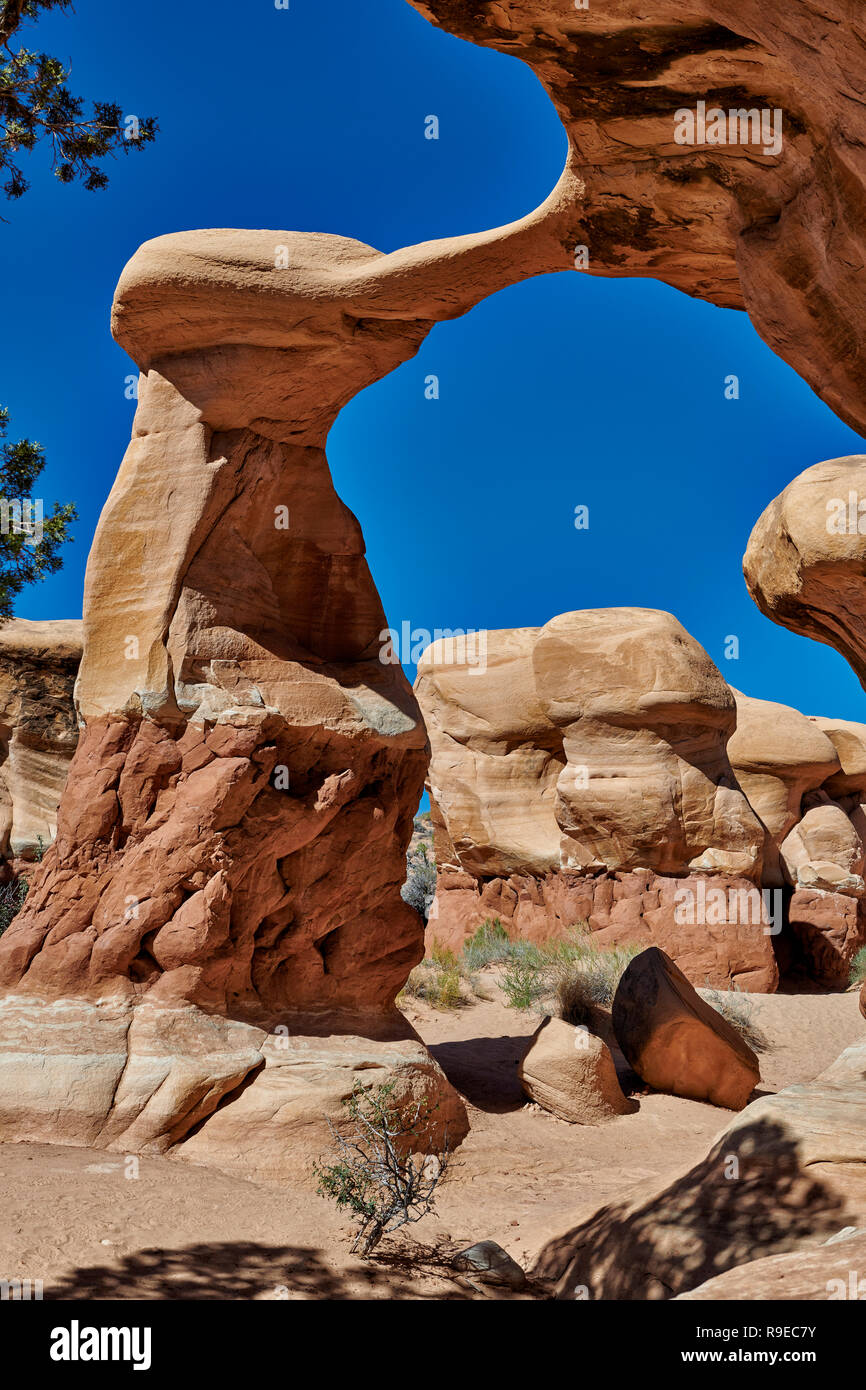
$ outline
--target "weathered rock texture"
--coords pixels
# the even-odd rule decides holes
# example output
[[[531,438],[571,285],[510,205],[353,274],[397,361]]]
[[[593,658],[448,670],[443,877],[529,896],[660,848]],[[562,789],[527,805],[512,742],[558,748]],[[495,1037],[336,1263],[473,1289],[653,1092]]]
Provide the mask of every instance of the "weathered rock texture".
[[[847,1226],[866,1226],[866,1042],[849,1047],[835,1063],[809,1084],[794,1086],[751,1103],[720,1135],[705,1160],[649,1193],[605,1207],[588,1221],[549,1243],[533,1273],[557,1280],[560,1297],[573,1299],[575,1286],[586,1286],[592,1299],[666,1299],[699,1287],[712,1277],[772,1254],[809,1250]]]
[[[837,1301],[853,1299],[859,1301],[866,1299],[866,1280],[861,1275],[866,1268],[866,1230],[837,1241],[833,1239],[815,1248],[794,1253],[771,1256],[749,1262],[710,1279],[691,1291],[677,1296],[677,1301]]]
[[[415,8],[444,29],[527,62],[545,86],[569,136],[571,166],[579,178],[580,242],[589,249],[588,272],[608,276],[650,275],[697,297],[728,307],[746,308],[759,333],[845,421],[862,432],[866,423],[866,358],[860,348],[866,311],[864,265],[866,111],[862,78],[866,15],[847,0],[822,0],[782,8],[754,0],[664,0],[649,7],[638,0],[613,0],[581,10],[552,0],[411,0]],[[696,110],[698,101],[721,110],[782,112],[782,147],[778,153],[763,154],[765,143],[678,144],[674,114],[681,109]]]
[[[774,989],[778,977],[772,939],[782,966],[834,987],[846,983],[853,955],[866,941],[866,810],[866,724],[804,716],[796,709],[732,692],[704,651],[668,613],[613,609],[563,615],[540,629],[490,632],[469,653],[448,642],[433,644],[421,660],[416,688],[433,745],[429,781],[438,880],[429,937],[455,949],[483,920],[499,918],[512,932],[541,941],[587,921],[601,947],[629,941],[666,950],[694,984],[737,985],[755,991]]]
[[[765,510],[753,529],[743,562],[748,590],[765,615],[794,631],[835,647],[847,659],[866,689],[866,456],[854,456],[821,462],[795,478]],[[866,843],[866,725],[821,716],[809,722],[833,747],[839,766],[804,794],[801,817],[780,847],[783,870],[795,887],[790,913],[792,927],[811,971],[841,983],[858,948],[866,941],[864,918]]]
[[[58,805],[78,736],[73,700],[73,687],[81,655],[83,625],[77,620],[31,621],[13,618],[0,626],[0,858],[13,866],[20,860],[31,860],[54,839]]]
[[[737,709],[736,727],[728,742],[728,754],[738,782],[766,829],[762,878],[766,886],[780,887],[788,881],[780,854],[784,841],[801,819],[804,795],[817,790],[841,768],[834,744],[815,723],[791,707],[774,702],[755,699],[734,691]]]
[[[733,694],[703,649],[670,614],[643,609],[612,609],[563,614],[542,628],[487,633],[484,670],[447,643],[434,643],[421,659],[416,687],[432,744],[429,784],[439,882],[430,935],[454,946],[484,918],[497,917],[525,936],[546,938],[586,919],[603,946],[625,939],[662,946],[696,982],[773,990],[778,976],[764,907],[757,888],[766,832],[737,784],[725,747],[737,720]],[[708,891],[722,884],[722,906],[705,912]],[[691,911],[682,894],[694,896]]]
[[[753,699],[736,692],[738,725],[727,746],[736,777],[767,830],[762,881],[766,887],[792,889],[786,896],[786,932],[778,943],[785,966],[804,971],[810,978],[828,985],[846,985],[853,956],[866,941],[864,865],[866,861],[866,776],[866,725],[803,715],[789,706]]]
[[[613,1057],[605,1042],[586,1028],[576,1028],[558,1018],[550,1017],[542,1022],[519,1066],[520,1083],[526,1095],[545,1109],[571,1123],[596,1125],[615,1116],[635,1112],[638,1105],[624,1095],[619,1082]]]
[[[612,1005],[612,1025],[621,1050],[634,1071],[654,1090],[741,1111],[760,1080],[759,1059],[732,1026],[697,994],[682,972],[664,952],[651,947],[633,958],[619,983]]]
[[[360,527],[333,490],[324,451],[327,432],[345,401],[414,354],[435,321],[455,316],[506,283],[569,264],[575,183],[569,173],[542,209],[510,227],[385,255],[341,237],[261,231],[184,232],[145,243],[122,272],[112,330],[143,371],[132,439],[100,521],[86,573],[85,652],[75,692],[83,730],[58,818],[57,840],[23,909],[0,943],[0,1134],[144,1150],[182,1145],[184,1154],[267,1173],[297,1167],[299,1145],[328,1138],[321,1122],[361,1074],[365,1082],[397,1075],[408,1091],[428,1090],[438,1102],[437,1129],[456,1141],[467,1125],[461,1104],[392,1003],[423,948],[421,921],[399,898],[404,859],[426,767],[426,731],[400,667],[382,659],[385,618],[367,567]]]
[[[821,462],[799,474],[765,509],[752,531],[743,562],[747,588],[760,609],[770,618],[796,632],[834,647],[845,657],[866,689],[866,456],[858,455]]]

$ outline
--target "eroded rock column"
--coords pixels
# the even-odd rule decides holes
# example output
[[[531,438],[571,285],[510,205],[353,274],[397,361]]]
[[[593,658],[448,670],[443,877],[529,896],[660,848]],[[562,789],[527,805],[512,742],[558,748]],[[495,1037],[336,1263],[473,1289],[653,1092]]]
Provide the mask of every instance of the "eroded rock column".
[[[660,945],[696,983],[772,991],[778,979],[769,918],[760,888],[766,831],[737,782],[726,748],[737,721],[733,694],[706,653],[670,614],[648,609],[607,609],[563,614],[542,627],[485,633],[484,660],[456,661],[447,643],[434,643],[421,660],[416,688],[431,738],[430,792],[439,878],[429,934],[456,948],[483,920],[498,918],[515,933],[541,941],[587,922],[599,946],[625,941]]]
[[[82,733],[59,814],[57,839],[24,908],[0,944],[0,1134],[9,1138],[97,1144],[134,1151],[157,1149],[277,1176],[296,1170],[305,1149],[321,1148],[324,1115],[334,1115],[354,1082],[397,1078],[403,1091],[427,1093],[437,1108],[431,1142],[458,1142],[466,1127],[464,1108],[392,1002],[423,950],[422,923],[399,898],[407,846],[427,764],[426,732],[401,668],[380,659],[385,617],[365,560],[360,527],[333,489],[323,448],[341,405],[415,352],[435,320],[453,316],[513,278],[566,265],[571,198],[567,179],[541,210],[509,228],[385,255],[345,238],[277,232],[185,232],[146,243],[125,268],[116,296],[112,331],[143,371],[132,439],[99,525],[86,574],[85,652],[75,692]]]
[[[765,509],[754,526],[742,564],[749,593],[765,615],[793,631],[835,647],[844,656],[866,689],[866,517],[866,456],[854,455],[821,462],[799,474]],[[840,764],[785,843],[790,876],[796,887],[790,913],[808,956],[830,970],[835,962],[834,983],[845,983],[853,956],[866,940],[866,912],[863,883],[866,829],[866,729],[862,724],[817,716],[811,721],[833,746]]]

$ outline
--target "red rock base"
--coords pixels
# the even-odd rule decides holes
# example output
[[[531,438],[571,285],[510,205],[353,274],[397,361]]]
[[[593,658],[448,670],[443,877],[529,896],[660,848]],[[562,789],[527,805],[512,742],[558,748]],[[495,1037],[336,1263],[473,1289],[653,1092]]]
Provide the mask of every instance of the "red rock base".
[[[577,924],[587,922],[599,947],[631,942],[663,949],[696,987],[737,988],[757,992],[775,992],[779,979],[769,921],[765,915],[759,920],[755,886],[745,879],[698,875],[682,878],[661,877],[645,869],[592,876],[562,871],[542,877],[515,875],[478,882],[467,874],[441,873],[427,933],[428,945],[437,942],[457,951],[484,920],[498,918],[511,934],[536,942],[562,937]],[[681,894],[684,889],[694,893],[694,922],[676,920],[684,915]],[[725,892],[724,906],[711,895],[720,888]]]

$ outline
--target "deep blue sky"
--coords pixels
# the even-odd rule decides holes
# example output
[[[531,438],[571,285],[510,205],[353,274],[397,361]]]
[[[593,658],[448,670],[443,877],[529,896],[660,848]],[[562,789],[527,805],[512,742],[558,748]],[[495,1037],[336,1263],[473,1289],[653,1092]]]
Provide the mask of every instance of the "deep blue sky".
[[[429,629],[539,625],[557,613],[584,607],[638,605],[669,609],[700,640],[734,686],[814,712],[864,719],[866,702],[857,680],[836,652],[778,629],[758,613],[744,587],[740,560],[752,525],[767,502],[802,468],[864,446],[760,340],[745,315],[713,308],[650,281],[606,281],[572,273],[540,278],[504,292],[430,334],[419,356],[348,404],[331,433],[329,453],[337,488],[362,521],[370,562],[391,623]],[[78,502],[80,517],[63,573],[22,596],[18,612],[27,617],[78,616],[88,544],[127,443],[134,406],[124,398],[124,377],[134,369],[108,333],[109,302],[122,265],[143,239],[183,228],[228,226],[337,232],[387,250],[419,240],[487,228],[520,216],[545,198],[565,161],[565,137],[542,87],[523,64],[435,31],[402,0],[295,0],[282,12],[269,0],[150,0],[145,8],[104,0],[81,0],[76,15],[50,15],[27,33],[28,44],[72,60],[72,90],[121,103],[125,112],[159,117],[158,143],[110,166],[110,187],[94,195],[55,182],[43,151],[24,162],[33,186],[0,226],[4,273],[1,400],[11,411],[13,436],[37,437],[49,452],[43,496]],[[590,505],[590,531],[574,530],[574,507]],[[727,373],[740,376],[740,401],[723,399]],[[440,141],[424,140],[424,117],[440,116]],[[740,660],[723,659],[727,634],[740,637]],[[423,397],[426,374],[440,377],[440,400]]]

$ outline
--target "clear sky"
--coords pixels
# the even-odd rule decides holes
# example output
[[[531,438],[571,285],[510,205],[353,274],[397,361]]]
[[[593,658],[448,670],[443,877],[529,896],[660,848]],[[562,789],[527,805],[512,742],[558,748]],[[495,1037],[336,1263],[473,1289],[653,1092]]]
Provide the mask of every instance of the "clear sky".
[[[830,649],[789,634],[762,617],[746,593],[740,562],[751,527],[765,505],[797,472],[822,459],[863,450],[863,445],[759,339],[745,315],[713,308],[651,281],[598,279],[573,273],[538,278],[494,296],[462,319],[435,328],[416,358],[348,404],[331,432],[329,454],[336,485],[365,528],[370,563],[392,625],[424,629],[537,625],[562,612],[587,607],[638,605],[671,610],[704,646],[734,686],[814,712],[866,719],[866,698],[843,659]],[[18,611],[24,617],[78,616],[89,541],[128,440],[134,406],[123,394],[131,363],[109,337],[108,318],[113,289],[123,264],[143,240],[169,231],[213,226],[335,231],[386,250],[428,238],[480,230],[521,216],[546,197],[565,162],[565,137],[548,97],[522,63],[440,33],[401,0],[293,0],[281,11],[269,0],[148,0],[147,6],[80,0],[76,15],[51,14],[27,32],[27,44],[72,61],[72,90],[160,120],[157,144],[111,165],[108,190],[90,194],[52,179],[45,151],[24,161],[33,189],[4,210],[1,403],[11,410],[12,435],[40,439],[49,456],[42,496],[77,501],[80,515],[62,573],[21,596]],[[740,400],[724,399],[724,378],[732,372],[740,378]],[[425,400],[424,380],[432,372],[440,379],[440,399]],[[574,529],[575,506],[589,506],[589,530]],[[440,119],[439,141],[423,138],[428,114]],[[739,660],[725,660],[725,639],[739,638]]]

